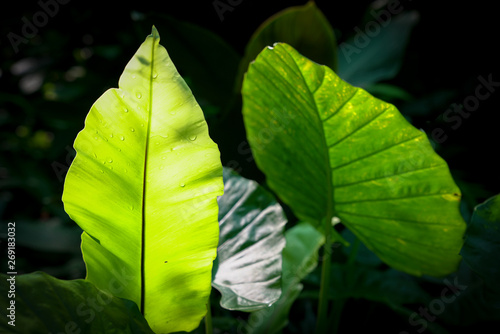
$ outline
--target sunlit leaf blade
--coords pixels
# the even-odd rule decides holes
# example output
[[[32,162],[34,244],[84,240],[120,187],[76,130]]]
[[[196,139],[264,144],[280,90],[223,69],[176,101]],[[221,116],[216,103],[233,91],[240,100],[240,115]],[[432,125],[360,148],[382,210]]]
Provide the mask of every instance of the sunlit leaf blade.
[[[347,84],[327,67],[319,65],[302,56],[288,44],[278,44],[273,48],[265,49],[250,66],[243,85],[243,113],[250,145],[259,168],[265,173],[269,185],[300,219],[318,225],[325,217],[336,216],[384,261],[395,268],[417,275],[426,274],[438,276],[453,272],[457,267],[465,224],[459,212],[460,192],[450,175],[447,165],[433,150],[425,134],[410,125],[394,106],[373,97],[363,90]]]
[[[155,332],[189,331],[197,327],[206,310],[206,304],[211,285],[211,271],[218,241],[217,196],[223,194],[222,169],[216,144],[210,139],[202,111],[163,47],[159,43],[159,33],[154,29],[127,65],[119,81],[119,88],[107,90],[93,105],[85,121],[85,127],[78,135],[74,145],[77,153],[66,178],[63,199],[67,213],[85,231],[82,235],[82,249],[87,268],[87,279],[101,288],[113,285],[115,295],[135,301]]]
[[[314,1],[310,1],[301,6],[293,6],[279,12],[272,16],[260,25],[258,29],[254,32],[245,48],[245,53],[243,58],[240,63],[236,87],[237,91],[240,91],[244,74],[247,70],[249,65],[266,46],[271,46],[277,42],[281,42],[286,43],[296,48],[299,52],[315,62],[326,65],[332,68],[336,68],[337,62],[337,44],[334,32],[332,27],[322,12],[317,6]]]
[[[242,177],[226,167],[224,171],[224,195],[218,199],[219,211],[220,235],[217,259],[218,269],[212,284],[222,293],[221,305],[227,309],[243,311],[253,311],[267,306],[275,302],[280,297],[281,289],[282,251],[285,245],[284,226],[287,220],[282,209],[273,196],[255,182]]]
[[[0,299],[0,304],[4,313],[0,321],[0,332],[5,333],[128,333],[153,333],[135,303],[128,300],[118,298],[112,295],[109,290],[100,290],[93,284],[82,279],[67,281],[57,279],[43,272],[36,272],[29,274],[16,276],[12,288],[15,297],[7,298],[7,291],[11,290],[11,277],[3,274],[0,275],[0,286],[6,295]],[[12,319],[6,316],[11,314],[11,301],[15,301]],[[15,326],[7,324],[14,319]]]
[[[269,307],[252,313],[245,328],[247,333],[275,333],[280,331],[289,322],[289,312],[292,305],[302,290],[303,286],[300,282],[304,278],[316,267],[318,260],[318,250],[324,242],[324,236],[308,223],[300,223],[286,232],[286,245],[283,251],[283,262],[282,295],[276,303]]]

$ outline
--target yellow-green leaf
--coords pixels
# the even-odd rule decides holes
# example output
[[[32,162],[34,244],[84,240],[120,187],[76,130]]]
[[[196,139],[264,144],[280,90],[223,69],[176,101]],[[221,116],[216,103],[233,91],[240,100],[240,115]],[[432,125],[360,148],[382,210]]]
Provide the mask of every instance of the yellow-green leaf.
[[[160,333],[191,330],[197,327],[206,312],[206,303],[210,292],[212,263],[215,257],[218,242],[217,197],[223,193],[222,168],[217,145],[210,139],[203,113],[187,85],[179,75],[166,50],[159,43],[159,35],[155,27],[127,65],[119,81],[119,88],[106,91],[93,105],[85,121],[85,127],[78,135],[74,145],[77,153],[66,178],[63,196],[66,212],[85,231],[82,235],[82,249],[87,268],[87,279],[101,289],[135,302],[155,332]]]

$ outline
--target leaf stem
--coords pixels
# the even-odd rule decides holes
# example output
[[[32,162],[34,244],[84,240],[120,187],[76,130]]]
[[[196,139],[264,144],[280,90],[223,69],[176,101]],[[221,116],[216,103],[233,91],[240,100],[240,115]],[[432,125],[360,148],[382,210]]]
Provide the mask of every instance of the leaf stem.
[[[211,312],[211,308],[210,299],[206,305],[207,309],[207,313],[205,317],[205,333],[208,334],[213,334],[213,329]]]
[[[327,217],[323,223],[324,227],[325,239],[325,243],[323,247],[323,254],[322,265],[321,280],[319,300],[318,307],[318,314],[316,326],[316,334],[327,333],[327,319],[329,300],[329,290],[330,278],[331,264],[332,234],[331,217]]]
[[[360,245],[360,241],[357,237],[354,242],[346,264],[345,280],[346,284],[345,288],[349,290],[352,289],[352,283],[354,280],[354,267],[356,258]],[[334,301],[333,305],[332,310],[329,316],[329,324],[332,334],[337,334],[338,332],[342,311],[347,299],[348,298],[344,298]]]

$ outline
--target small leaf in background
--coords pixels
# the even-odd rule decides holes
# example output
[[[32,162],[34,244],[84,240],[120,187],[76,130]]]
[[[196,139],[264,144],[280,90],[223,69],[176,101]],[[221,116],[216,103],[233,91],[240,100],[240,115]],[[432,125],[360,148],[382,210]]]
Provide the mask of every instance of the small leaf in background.
[[[396,16],[393,16],[386,26],[379,26],[379,32],[371,37],[361,26],[350,39],[339,45],[338,60],[338,75],[344,80],[348,82],[352,85],[364,88],[379,81],[392,79],[398,73],[402,63],[405,49],[412,29],[418,21],[418,12],[404,12]],[[373,19],[374,24],[378,24],[377,20]]]
[[[218,266],[212,285],[222,293],[221,305],[226,309],[244,311],[253,311],[267,306],[275,302],[280,297],[281,290],[282,251],[285,244],[284,227],[287,221],[282,209],[273,196],[255,182],[244,178],[227,168],[224,168],[224,195],[218,199],[220,232],[217,260]]]
[[[16,244],[30,248],[36,251],[52,252],[71,253],[80,254],[81,230],[78,226],[65,226],[60,219],[54,218],[49,220],[33,222],[31,221],[16,221]]]
[[[282,292],[280,299],[275,303],[269,307],[252,313],[245,328],[246,332],[254,334],[265,333],[271,334],[279,332],[288,322],[290,308],[297,297],[302,290],[303,286],[300,282],[304,278],[316,267],[318,260],[318,251],[324,242],[324,236],[308,223],[300,223],[286,231],[286,245],[283,251],[283,259]]]
[[[163,42],[182,77],[190,77],[189,85],[205,113],[207,119],[211,116],[207,112],[212,109],[218,111],[214,114],[231,107],[234,82],[241,56],[226,42],[218,35],[204,28],[188,22],[179,20],[167,15],[151,12],[150,17],[155,20],[157,28],[163,32]]]
[[[0,298],[0,304],[3,312],[0,322],[0,332],[25,334],[30,333],[135,333],[154,333],[151,329],[134,302],[113,296],[109,291],[104,291],[96,288],[94,284],[81,279],[68,281],[57,279],[43,272],[36,272],[29,274],[15,276],[15,281],[10,277],[0,273],[0,286],[5,295]],[[8,297],[7,293],[12,291],[15,297]],[[15,327],[8,323],[14,320]],[[15,310],[10,312],[11,304]],[[13,313],[12,319],[8,316]]]
[[[274,15],[260,25],[251,38],[246,47],[244,56],[240,63],[235,90],[240,91],[244,74],[247,70],[249,65],[265,47],[270,46],[277,42],[284,42],[296,48],[299,52],[317,63],[326,65],[335,69],[337,65],[337,44],[334,32],[332,27],[325,16],[316,5],[314,1],[309,1],[305,5],[292,7],[286,9]]]
[[[373,84],[367,87],[366,86],[366,91],[378,98],[388,102],[391,102],[399,100],[402,101],[409,101],[413,100],[413,96],[405,90],[399,87],[393,85],[387,84],[379,83],[377,84]]]
[[[155,27],[127,65],[119,81],[119,89],[108,89],[93,105],[85,121],[85,127],[78,135],[74,145],[77,153],[66,176],[63,199],[66,212],[84,231],[82,235],[82,252],[87,268],[87,279],[101,289],[114,282],[117,297],[129,299],[135,302],[155,332],[189,331],[197,327],[206,312],[206,305],[211,289],[211,273],[218,240],[217,197],[223,193],[222,168],[219,149],[209,136],[203,113],[187,85],[178,73],[165,48],[159,44],[160,37]]]
[[[278,44],[273,48],[265,49],[249,67],[243,86],[243,114],[249,142],[257,164],[266,175],[267,182],[284,203],[290,206],[296,216],[317,226],[325,219],[336,217],[383,261],[394,268],[416,275],[443,276],[456,270],[460,259],[459,253],[466,225],[459,211],[460,191],[452,179],[446,162],[434,152],[425,134],[409,124],[394,106],[377,99],[361,89],[352,86],[341,79],[328,67],[319,65],[304,57],[287,44]]]
[[[465,261],[470,268],[482,278],[487,291],[490,291],[489,296],[496,307],[500,309],[500,289],[498,284],[500,281],[500,268],[498,256],[491,256],[495,254],[500,254],[500,195],[496,195],[475,208],[469,225],[467,229],[465,242],[461,253]]]

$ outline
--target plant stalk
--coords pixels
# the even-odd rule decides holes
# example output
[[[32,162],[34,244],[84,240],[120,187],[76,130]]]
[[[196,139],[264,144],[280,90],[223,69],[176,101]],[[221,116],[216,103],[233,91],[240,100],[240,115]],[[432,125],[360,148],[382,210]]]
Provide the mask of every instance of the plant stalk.
[[[332,234],[331,217],[327,217],[323,223],[324,227],[325,237],[325,243],[323,247],[323,252],[322,267],[320,289],[319,301],[318,306],[318,315],[316,325],[316,334],[327,333],[327,329],[328,325],[327,319],[329,302],[329,288],[330,280],[331,262],[332,240]]]
[[[205,333],[208,334],[213,334],[213,329],[211,311],[211,307],[210,300],[209,300],[206,306],[207,308],[207,313],[205,317]]]

